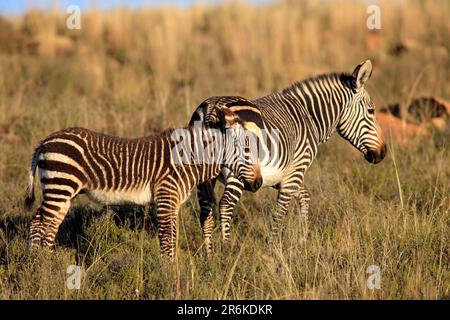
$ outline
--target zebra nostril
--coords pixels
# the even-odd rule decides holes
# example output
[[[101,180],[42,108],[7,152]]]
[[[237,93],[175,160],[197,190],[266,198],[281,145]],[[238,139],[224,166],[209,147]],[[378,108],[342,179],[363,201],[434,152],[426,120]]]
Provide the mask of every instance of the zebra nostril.
[[[368,150],[365,156],[365,159],[369,162],[375,164],[376,164],[383,160],[386,154],[386,149],[385,145],[378,150]]]
[[[387,151],[386,153],[387,149],[386,144],[384,144],[381,149],[380,156],[381,159],[380,160],[384,159],[384,156],[385,158]]]
[[[262,179],[261,177],[257,177],[254,182],[252,188],[251,188],[253,192],[257,191],[262,185]]]
[[[369,150],[366,155],[366,160],[371,163],[374,164],[378,163],[380,160],[380,152],[378,151],[373,150]]]
[[[368,150],[365,156],[366,160],[371,163],[374,163],[375,158],[374,153],[372,150]]]

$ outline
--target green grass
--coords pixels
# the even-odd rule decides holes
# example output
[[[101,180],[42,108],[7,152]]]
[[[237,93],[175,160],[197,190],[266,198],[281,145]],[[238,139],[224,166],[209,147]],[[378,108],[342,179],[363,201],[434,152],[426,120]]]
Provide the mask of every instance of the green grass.
[[[448,298],[450,275],[448,267],[449,219],[448,183],[450,176],[448,150],[433,144],[423,149],[412,158],[404,148],[396,147],[395,156],[396,170],[393,159],[394,154],[377,166],[369,165],[359,156],[349,153],[350,146],[336,138],[323,147],[320,155],[307,176],[307,184],[312,195],[311,210],[307,225],[298,215],[298,208],[294,203],[286,220],[282,249],[270,251],[266,242],[269,220],[267,213],[274,206],[275,192],[267,189],[255,194],[246,194],[237,209],[230,246],[222,251],[219,231],[215,231],[214,254],[210,259],[205,259],[194,197],[181,210],[177,256],[173,265],[160,256],[152,210],[139,207],[118,207],[103,209],[77,200],[59,232],[57,250],[52,253],[42,250],[30,252],[26,240],[30,217],[19,210],[19,199],[13,202],[10,211],[3,214],[0,236],[1,241],[0,276],[1,299],[69,299],[76,298],[99,299],[214,299],[229,298],[233,299],[366,298]],[[66,285],[66,268],[72,264],[80,265],[85,270],[80,290],[67,290]],[[367,276],[366,270],[369,265],[378,265],[381,269],[381,289],[372,291],[366,287]],[[403,200],[403,207],[400,200],[399,184]],[[306,241],[301,240],[307,230]]]
[[[29,249],[27,238],[32,213],[23,211],[22,203],[32,152],[37,143],[51,132],[70,126],[82,126],[107,133],[133,137],[151,134],[167,127],[185,126],[196,106],[209,96],[231,94],[254,98],[289,85],[293,81],[323,72],[350,71],[361,61],[372,58],[375,72],[367,84],[377,106],[422,95],[431,95],[450,100],[450,76],[448,6],[445,2],[431,1],[400,4],[382,3],[383,28],[379,33],[381,45],[373,49],[366,42],[372,34],[365,29],[365,7],[359,2],[297,5],[295,0],[284,4],[258,7],[236,4],[220,6],[139,11],[121,10],[107,13],[89,12],[84,16],[84,27],[79,33],[71,34],[63,28],[63,16],[29,12],[27,19],[11,21],[12,31],[0,35],[6,42],[0,44],[0,224],[0,299],[318,299],[449,299],[450,171],[449,128],[431,133],[431,138],[411,140],[408,145],[399,145],[386,134],[389,148],[387,158],[376,166],[368,163],[346,142],[336,136],[320,148],[319,156],[305,176],[312,198],[308,221],[298,216],[299,208],[294,202],[284,223],[282,249],[271,249],[266,243],[271,212],[275,206],[276,192],[267,188],[255,194],[245,193],[233,218],[231,243],[222,249],[219,230],[214,230],[213,257],[205,259],[195,195],[187,201],[180,212],[179,238],[175,262],[171,264],[160,256],[155,222],[151,208],[131,207],[101,207],[81,196],[75,201],[59,233],[55,252]],[[52,46],[41,42],[47,53],[26,51],[27,36],[44,33],[77,38],[73,50],[65,55],[47,50]],[[80,265],[84,271],[80,290],[69,290],[66,285],[68,265]],[[371,264],[381,267],[381,289],[368,290],[366,270]],[[404,55],[392,56],[389,49],[405,39],[413,43]]]

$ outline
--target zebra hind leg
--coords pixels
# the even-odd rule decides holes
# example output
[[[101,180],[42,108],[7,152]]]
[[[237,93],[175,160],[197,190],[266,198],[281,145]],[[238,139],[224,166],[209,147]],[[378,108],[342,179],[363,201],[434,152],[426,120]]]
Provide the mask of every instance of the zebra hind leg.
[[[30,230],[30,237],[31,245],[34,246],[40,246],[45,233],[45,229],[43,223],[43,218],[45,214],[47,214],[44,207],[40,206],[36,211],[32,219]]]
[[[70,199],[59,199],[65,201],[57,203],[53,200],[49,201],[44,200],[41,205],[37,210],[32,220],[30,231],[30,238],[32,246],[39,246],[39,245],[51,248],[54,247],[56,237],[59,227],[68,211],[70,206]]]
[[[51,219],[44,219],[44,224],[46,227],[46,232],[44,236],[42,244],[47,247],[52,248],[54,247],[55,243],[56,236],[58,232],[60,226],[70,208],[70,199],[65,202],[61,202],[57,207],[55,204],[55,211],[56,211]]]
[[[40,206],[36,211],[33,217],[30,229],[30,238],[32,246],[41,246],[53,247],[55,242],[56,235],[60,225],[69,209],[71,199],[75,196],[77,192],[71,191],[72,187],[61,185],[60,186],[51,188],[44,184],[42,185],[43,195],[43,200]]]

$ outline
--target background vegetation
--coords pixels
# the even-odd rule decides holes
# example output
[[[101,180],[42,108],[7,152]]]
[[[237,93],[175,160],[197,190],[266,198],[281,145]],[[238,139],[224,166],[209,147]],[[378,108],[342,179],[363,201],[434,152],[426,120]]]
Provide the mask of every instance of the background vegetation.
[[[107,133],[133,137],[151,134],[169,126],[184,127],[196,105],[209,96],[233,94],[253,98],[278,90],[306,77],[332,71],[351,71],[361,61],[371,57],[375,70],[367,87],[378,106],[400,101],[405,106],[413,96],[430,95],[450,99],[450,7],[447,1],[385,1],[381,3],[382,29],[375,32],[366,29],[366,4],[362,1],[282,1],[275,4],[256,6],[233,2],[214,6],[196,5],[188,8],[122,9],[101,12],[93,8],[82,13],[82,30],[66,30],[64,13],[31,11],[20,17],[0,18],[0,212],[0,299],[181,299],[314,299],[319,298],[336,299],[448,299],[450,282],[449,257],[449,184],[450,174],[449,129],[433,132],[430,139],[415,138],[406,145],[397,143],[385,132],[389,145],[389,156],[377,166],[370,165],[344,141],[336,137],[323,146],[305,179],[313,198],[308,223],[298,216],[298,207],[294,204],[286,221],[282,251],[269,252],[265,240],[271,211],[275,204],[275,191],[267,189],[244,196],[237,210],[230,247],[222,252],[218,229],[215,233],[213,258],[206,260],[204,256],[195,194],[185,205],[180,214],[179,246],[173,267],[160,257],[155,225],[149,208],[131,207],[101,208],[81,197],[75,202],[58,236],[58,246],[54,253],[29,251],[27,240],[31,214],[22,209],[22,199],[33,148],[44,137],[54,131],[71,126],[82,126]],[[66,268],[73,263],[82,266],[84,273],[80,291],[66,288]],[[381,290],[368,290],[366,268],[378,264],[381,269]]]

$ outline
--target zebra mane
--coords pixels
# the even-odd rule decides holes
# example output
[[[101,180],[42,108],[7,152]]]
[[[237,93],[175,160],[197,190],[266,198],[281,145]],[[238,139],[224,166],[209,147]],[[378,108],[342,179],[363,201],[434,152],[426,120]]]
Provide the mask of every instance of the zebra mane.
[[[313,83],[319,83],[325,80],[338,80],[346,87],[351,88],[352,75],[345,73],[328,73],[312,77],[299,81],[294,82],[293,84],[288,87],[283,89],[281,92],[282,95],[289,95],[297,91],[297,89],[301,89],[305,84]]]
[[[170,127],[169,127],[157,133],[153,134],[147,137],[151,138],[155,138],[166,137],[170,136],[173,132],[173,131],[177,129],[178,128]]]

